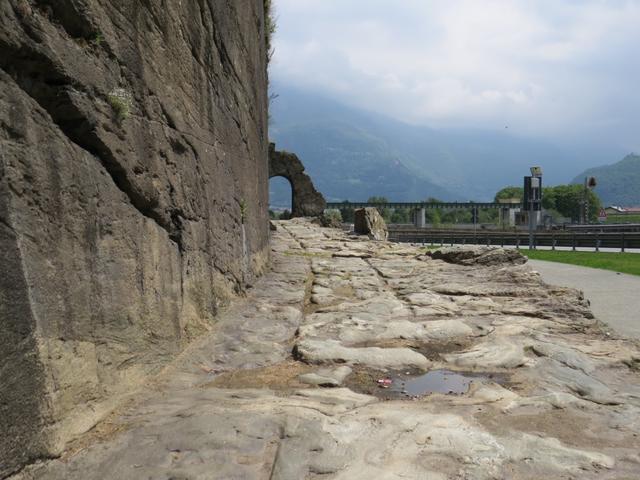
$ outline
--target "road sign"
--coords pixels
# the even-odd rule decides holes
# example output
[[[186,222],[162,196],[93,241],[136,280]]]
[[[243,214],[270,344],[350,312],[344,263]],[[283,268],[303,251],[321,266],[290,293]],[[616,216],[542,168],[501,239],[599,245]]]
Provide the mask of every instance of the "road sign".
[[[604,208],[601,208],[598,215],[598,221],[601,223],[605,223],[607,219],[607,214]]]

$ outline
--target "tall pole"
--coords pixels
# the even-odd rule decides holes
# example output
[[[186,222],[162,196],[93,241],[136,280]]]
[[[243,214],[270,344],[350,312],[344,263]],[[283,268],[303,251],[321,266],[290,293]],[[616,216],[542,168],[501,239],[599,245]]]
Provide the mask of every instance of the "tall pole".
[[[534,248],[534,203],[533,198],[530,198],[529,201],[529,250],[533,250]]]
[[[531,167],[531,176],[525,177],[524,199],[525,209],[528,202],[529,232],[529,250],[535,250],[535,236],[534,232],[537,227],[537,212],[541,210],[542,194],[542,169],[539,166]]]
[[[588,191],[589,187],[588,184],[588,180],[589,179],[585,178],[584,201],[584,212],[585,224],[589,224],[589,196]]]
[[[589,190],[596,187],[597,183],[595,177],[585,177],[583,193],[582,206],[582,210],[581,214],[583,218],[582,219],[584,224],[589,224]]]
[[[588,177],[585,177],[582,198],[581,207],[581,224],[586,224],[587,222],[587,201],[588,181]]]

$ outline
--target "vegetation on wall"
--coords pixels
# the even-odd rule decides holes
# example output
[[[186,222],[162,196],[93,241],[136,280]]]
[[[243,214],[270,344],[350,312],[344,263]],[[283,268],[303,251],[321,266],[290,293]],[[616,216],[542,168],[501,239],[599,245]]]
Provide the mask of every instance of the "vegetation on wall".
[[[248,206],[246,200],[242,199],[239,203],[240,212],[241,216],[241,223],[244,224],[248,211]]]
[[[267,69],[271,61],[275,52],[273,45],[273,40],[276,30],[277,29],[272,0],[264,0],[265,38],[267,61]],[[269,126],[272,122],[271,107],[272,102],[279,96],[271,91],[268,72],[267,75],[267,81],[269,93],[268,100],[268,120]]]
[[[121,88],[115,88],[107,95],[107,101],[113,110],[117,121],[121,123],[129,117],[132,105],[132,98],[130,93]]]
[[[264,7],[265,29],[266,44],[267,54],[267,62],[269,63],[272,58],[274,53],[273,42],[273,38],[277,28],[276,25],[272,0],[264,0]]]

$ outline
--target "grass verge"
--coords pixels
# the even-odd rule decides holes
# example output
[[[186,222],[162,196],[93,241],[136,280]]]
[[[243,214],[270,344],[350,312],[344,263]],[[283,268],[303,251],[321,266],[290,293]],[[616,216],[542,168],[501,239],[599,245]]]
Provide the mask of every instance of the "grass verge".
[[[594,268],[609,270],[617,272],[626,273],[640,276],[640,254],[634,253],[599,252],[563,251],[537,250],[521,250],[522,253],[531,259],[550,261]]]
[[[624,223],[640,223],[640,215],[608,215],[606,222],[607,224]]]

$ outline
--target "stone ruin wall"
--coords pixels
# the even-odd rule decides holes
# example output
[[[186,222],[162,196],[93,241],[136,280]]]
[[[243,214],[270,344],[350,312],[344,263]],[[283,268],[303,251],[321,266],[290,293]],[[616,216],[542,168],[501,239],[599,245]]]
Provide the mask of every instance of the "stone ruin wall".
[[[73,436],[88,429],[123,397],[213,325],[219,308],[260,274],[267,264],[268,206],[267,75],[263,0],[126,1],[96,0],[4,0],[0,5],[0,385],[0,479],[26,463],[58,453]]]
[[[310,177],[306,172],[303,164],[296,154],[284,151],[277,151],[274,142],[269,145],[269,178],[276,177],[282,177],[288,180],[290,184],[292,193],[292,217],[322,217],[326,208],[326,202],[323,196],[315,187]]]

